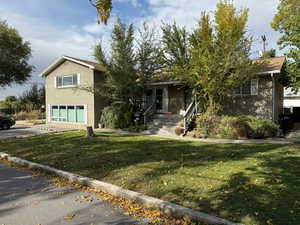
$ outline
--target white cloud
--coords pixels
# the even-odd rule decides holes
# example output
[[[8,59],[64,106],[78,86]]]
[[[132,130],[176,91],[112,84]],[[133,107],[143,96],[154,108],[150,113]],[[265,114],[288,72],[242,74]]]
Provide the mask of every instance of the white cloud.
[[[220,0],[209,0],[205,1],[193,0],[148,0],[150,7],[149,9],[150,13],[145,19],[156,26],[162,22],[171,23],[175,22],[180,25],[185,26],[189,29],[193,28],[196,24],[198,19],[203,11],[213,12],[216,8],[216,5]],[[233,2],[238,8],[242,7],[246,7],[250,9],[248,27],[249,33],[256,39],[254,49],[255,50],[261,49],[261,44],[259,39],[261,35],[266,34],[268,41],[268,47],[278,49],[277,45],[277,41],[280,35],[271,28],[270,24],[276,11],[279,0],[237,0]],[[140,18],[135,21],[139,21],[144,18]]]

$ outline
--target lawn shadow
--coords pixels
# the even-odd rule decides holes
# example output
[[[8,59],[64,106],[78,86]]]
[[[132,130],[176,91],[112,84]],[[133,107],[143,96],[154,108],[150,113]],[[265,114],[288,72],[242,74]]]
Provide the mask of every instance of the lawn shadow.
[[[125,135],[107,134],[97,134],[97,138],[91,139],[84,138],[84,133],[69,133],[62,135],[53,135],[31,138],[13,143],[9,143],[8,147],[2,147],[4,152],[9,149],[9,153],[50,166],[113,183],[135,191],[141,191],[152,196],[161,198],[208,213],[239,222],[244,220],[246,224],[296,225],[300,219],[299,204],[295,201],[299,200],[300,175],[298,168],[300,164],[299,158],[293,149],[298,147],[269,144],[216,144],[182,141],[167,139]],[[233,172],[225,179],[208,175],[199,175],[198,171],[209,168],[219,163],[225,163],[234,166],[242,162],[246,163],[244,172]],[[165,175],[173,176],[177,179],[186,178],[205,179],[213,188],[205,196],[202,192],[183,180],[180,185],[163,188],[165,185],[162,179]],[[134,172],[131,176],[124,177],[125,172],[130,172],[131,168]],[[256,184],[255,178],[265,180]],[[124,186],[120,180],[125,179]],[[258,165],[253,165],[257,159]]]

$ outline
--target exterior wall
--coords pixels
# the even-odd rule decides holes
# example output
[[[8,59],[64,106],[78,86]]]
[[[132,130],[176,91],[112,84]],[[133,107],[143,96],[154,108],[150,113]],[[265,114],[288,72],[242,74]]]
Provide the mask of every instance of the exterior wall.
[[[269,119],[272,119],[273,115],[273,86],[271,77],[260,77],[258,85],[258,96],[234,96],[231,98],[226,100],[224,106],[225,104],[224,114],[233,115],[251,115],[258,116]]]
[[[180,110],[184,110],[185,108],[185,95],[184,88],[181,86],[169,86],[168,90],[169,104],[168,108],[170,113],[175,114],[179,114],[180,112]]]
[[[275,86],[276,86],[275,93],[275,111],[274,115],[275,117],[275,121],[277,121],[279,117],[279,115],[283,113],[284,111],[284,89],[283,85],[276,81]]]
[[[68,75],[76,73],[80,73],[80,86],[92,86],[94,83],[94,74],[93,70],[81,65],[68,61],[67,60],[49,74],[46,78],[45,82],[46,94],[46,107],[47,123],[63,127],[72,128],[83,128],[87,126],[95,126],[95,122],[94,115],[95,115],[94,108],[94,95],[86,91],[75,88],[55,88],[55,82],[56,76]],[[87,111],[86,116],[86,124],[75,124],[59,122],[51,122],[49,118],[50,116],[49,105],[85,105]]]
[[[104,98],[100,96],[95,95],[94,101],[94,105],[95,115],[94,114],[95,122],[95,127],[97,128],[99,127],[99,123],[101,116],[103,108],[108,105],[108,104]],[[99,88],[99,84],[103,82],[105,78],[102,72],[96,71],[94,73],[94,82],[95,88]]]

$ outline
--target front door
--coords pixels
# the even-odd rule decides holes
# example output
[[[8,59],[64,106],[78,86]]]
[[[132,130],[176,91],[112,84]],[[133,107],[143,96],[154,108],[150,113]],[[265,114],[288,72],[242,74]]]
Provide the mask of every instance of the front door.
[[[156,111],[159,113],[164,113],[168,111],[168,97],[167,88],[156,88]]]

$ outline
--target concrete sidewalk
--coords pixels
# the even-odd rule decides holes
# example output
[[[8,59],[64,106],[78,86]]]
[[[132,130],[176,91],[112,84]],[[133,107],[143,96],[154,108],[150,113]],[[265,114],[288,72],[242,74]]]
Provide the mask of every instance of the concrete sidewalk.
[[[86,193],[69,187],[57,187],[53,182],[41,177],[32,177],[30,173],[6,166],[0,163],[0,224],[15,225],[68,225],[72,224],[89,225],[134,225],[146,225],[147,221],[129,217],[124,215],[125,211],[113,207],[110,203],[103,201],[100,197],[90,193]]]
[[[300,137],[298,138],[278,138],[260,139],[256,139],[236,140],[230,139],[208,138],[202,138],[184,137],[173,135],[163,135],[149,134],[147,131],[139,133],[130,132],[121,130],[111,129],[95,129],[95,132],[110,133],[114,133],[127,135],[146,136],[165,138],[177,140],[188,141],[193,141],[206,143],[235,144],[286,144],[290,144],[299,143],[300,141]]]

